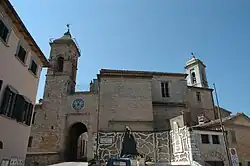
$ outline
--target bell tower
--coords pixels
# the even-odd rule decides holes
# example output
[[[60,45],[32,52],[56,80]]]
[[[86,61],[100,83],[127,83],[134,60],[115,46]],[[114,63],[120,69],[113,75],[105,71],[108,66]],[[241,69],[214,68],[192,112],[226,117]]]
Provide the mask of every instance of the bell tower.
[[[59,97],[63,95],[74,93],[75,89],[76,81],[77,65],[78,59],[80,56],[80,52],[75,42],[72,37],[70,32],[69,25],[67,25],[68,29],[61,38],[56,39],[50,42],[51,49],[50,54],[50,59],[49,57],[50,65],[51,65],[47,72],[46,79],[44,95],[45,100],[49,98],[51,99]]]
[[[208,84],[206,74],[205,68],[206,68],[205,64],[200,60],[195,57],[193,53],[191,53],[192,57],[190,60],[188,60],[185,66],[186,73],[188,74],[187,78],[187,82],[188,86],[194,86],[199,87],[208,88]]]

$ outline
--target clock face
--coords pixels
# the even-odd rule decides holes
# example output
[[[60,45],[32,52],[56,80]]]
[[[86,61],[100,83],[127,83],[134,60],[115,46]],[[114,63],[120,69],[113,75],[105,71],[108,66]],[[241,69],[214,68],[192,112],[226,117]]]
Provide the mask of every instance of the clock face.
[[[84,107],[84,100],[80,98],[78,99],[73,100],[72,104],[72,108],[77,111],[79,111],[83,109]]]

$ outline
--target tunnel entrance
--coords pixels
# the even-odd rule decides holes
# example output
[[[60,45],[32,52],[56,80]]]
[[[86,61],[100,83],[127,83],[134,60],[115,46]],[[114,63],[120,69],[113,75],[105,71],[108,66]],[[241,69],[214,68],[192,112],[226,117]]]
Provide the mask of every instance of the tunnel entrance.
[[[74,124],[70,127],[68,134],[68,137],[66,142],[66,146],[65,157],[66,161],[86,161],[86,156],[85,152],[86,152],[87,132],[87,128],[83,123],[79,122]]]

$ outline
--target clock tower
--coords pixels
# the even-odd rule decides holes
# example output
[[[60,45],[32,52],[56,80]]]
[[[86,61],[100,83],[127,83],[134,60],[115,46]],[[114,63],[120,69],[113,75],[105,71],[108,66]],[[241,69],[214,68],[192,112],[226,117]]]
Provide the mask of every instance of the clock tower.
[[[77,46],[75,41],[73,39],[70,32],[69,26],[67,24],[68,28],[68,29],[61,38],[56,39],[50,42],[51,49],[50,54],[50,59],[49,57],[50,65],[51,65],[47,72],[46,79],[44,95],[44,100],[49,100],[58,98],[62,98],[62,97],[75,92],[76,79],[77,67],[78,59],[80,56],[80,52]]]
[[[39,127],[35,125],[32,129],[31,134],[36,133],[33,140],[36,140],[37,146],[41,147],[43,151],[44,150],[51,152],[57,152],[62,151],[63,146],[65,137],[64,136],[65,128],[64,130],[66,113],[64,110],[67,99],[70,96],[75,92],[76,77],[77,69],[77,63],[80,56],[80,52],[75,42],[72,37],[69,28],[63,36],[50,42],[51,49],[49,58],[50,66],[47,72],[45,84],[44,95],[42,103],[41,108],[35,109],[36,113],[36,117],[35,124],[39,124]],[[79,110],[83,106],[84,102],[75,102],[74,107]]]

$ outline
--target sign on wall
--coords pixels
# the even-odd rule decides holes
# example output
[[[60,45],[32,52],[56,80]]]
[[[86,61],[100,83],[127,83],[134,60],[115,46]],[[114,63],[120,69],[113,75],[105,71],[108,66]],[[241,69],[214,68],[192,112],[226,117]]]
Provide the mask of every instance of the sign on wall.
[[[107,145],[109,145],[113,143],[113,138],[111,137],[100,137],[100,144]]]

